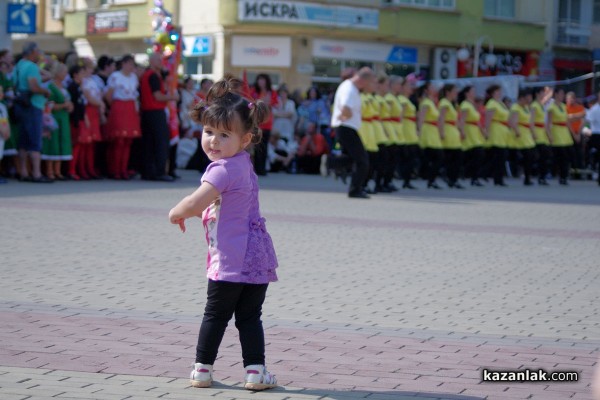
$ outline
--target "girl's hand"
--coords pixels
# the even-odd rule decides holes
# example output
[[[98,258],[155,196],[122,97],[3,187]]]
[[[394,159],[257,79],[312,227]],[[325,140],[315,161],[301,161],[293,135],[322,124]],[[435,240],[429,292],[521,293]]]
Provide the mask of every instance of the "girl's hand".
[[[185,219],[174,215],[173,208],[169,213],[170,224],[179,225],[180,229],[184,234],[186,230],[185,223]]]

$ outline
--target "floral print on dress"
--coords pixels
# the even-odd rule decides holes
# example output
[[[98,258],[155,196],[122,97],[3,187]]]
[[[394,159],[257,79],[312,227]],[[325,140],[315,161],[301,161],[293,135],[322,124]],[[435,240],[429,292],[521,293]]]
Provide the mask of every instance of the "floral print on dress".
[[[217,198],[207,209],[203,217],[203,225],[205,229],[207,243],[209,248],[207,258],[207,274],[209,279],[218,280],[219,274],[219,259],[217,246],[217,242],[218,222],[217,224],[218,217],[221,207],[221,199]]]
[[[250,228],[248,236],[247,249],[241,274],[248,278],[247,282],[258,284],[277,281],[276,269],[278,265],[276,256],[271,238],[266,229],[265,222],[265,218],[260,217],[250,222]]]

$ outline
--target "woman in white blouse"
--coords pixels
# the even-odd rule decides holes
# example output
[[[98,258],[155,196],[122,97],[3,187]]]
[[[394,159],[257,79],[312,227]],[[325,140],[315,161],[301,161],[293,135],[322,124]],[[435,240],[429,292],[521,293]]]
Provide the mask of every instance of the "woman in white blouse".
[[[105,97],[111,106],[108,119],[107,134],[110,143],[107,162],[109,173],[113,179],[131,179],[133,174],[128,171],[128,165],[133,139],[141,136],[139,114],[137,110],[138,86],[138,78],[135,72],[136,66],[134,59],[131,55],[125,55],[121,61],[121,69],[111,74],[108,80]]]
[[[272,111],[274,119],[273,124],[272,131],[277,132],[280,134],[281,139],[285,140],[288,144],[294,143],[294,129],[297,118],[296,106],[293,100],[289,99],[289,94],[286,88],[281,88],[278,92],[280,100],[278,104],[273,107]]]

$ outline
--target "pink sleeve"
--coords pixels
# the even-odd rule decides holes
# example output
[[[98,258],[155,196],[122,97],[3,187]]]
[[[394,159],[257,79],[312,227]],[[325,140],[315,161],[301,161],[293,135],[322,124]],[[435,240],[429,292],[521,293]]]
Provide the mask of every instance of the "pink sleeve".
[[[226,167],[220,163],[214,162],[209,165],[206,170],[201,180],[203,182],[207,182],[214,186],[221,194],[226,190],[229,185],[229,176]]]

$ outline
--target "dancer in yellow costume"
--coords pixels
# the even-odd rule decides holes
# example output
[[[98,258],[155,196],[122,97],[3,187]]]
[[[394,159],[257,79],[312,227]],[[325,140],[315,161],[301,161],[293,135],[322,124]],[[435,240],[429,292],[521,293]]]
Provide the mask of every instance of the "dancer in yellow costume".
[[[375,98],[380,107],[380,120],[388,141],[380,149],[380,165],[381,175],[377,177],[376,183],[376,191],[385,193],[390,192],[394,192],[399,189],[392,183],[395,169],[398,162],[399,146],[396,126],[392,120],[392,110],[393,104],[391,104],[386,96],[389,94],[389,79],[387,75],[383,74],[378,77],[377,91]],[[398,115],[399,106],[396,112]]]
[[[471,179],[471,186],[484,186],[479,180],[481,172],[484,155],[483,147],[485,142],[481,127],[481,116],[475,105],[476,93],[474,86],[466,86],[460,91],[458,100],[460,105],[459,130],[463,139],[463,148],[465,152],[465,175]]]
[[[538,185],[548,185],[546,177],[550,169],[552,154],[549,138],[546,129],[546,115],[544,107],[547,102],[551,97],[551,91],[546,88],[533,88],[533,101],[530,106],[530,111],[532,115],[533,123],[533,132],[536,145],[537,160],[538,180]]]
[[[508,125],[509,111],[502,101],[502,88],[498,85],[492,85],[487,90],[487,95],[490,98],[486,104],[485,129],[491,149],[492,161],[492,173],[495,186],[507,186],[504,182],[505,164],[507,157],[507,150],[509,130]]]
[[[420,145],[423,150],[423,159],[427,172],[428,188],[442,189],[436,182],[436,178],[443,160],[443,155],[442,144],[438,127],[439,111],[434,101],[436,94],[436,89],[431,82],[425,82],[419,89],[419,96],[420,101],[417,122],[417,128],[420,133]]]
[[[532,185],[531,178],[533,160],[534,156],[535,142],[533,138],[532,125],[532,118],[529,107],[532,100],[531,90],[521,89],[519,92],[517,102],[511,106],[511,112],[509,122],[515,137],[515,147],[521,155],[524,177],[524,185],[528,186]]]
[[[419,138],[417,134],[417,128],[416,124],[417,116],[417,110],[415,105],[410,99],[416,88],[417,79],[413,73],[406,77],[402,83],[398,93],[394,92],[398,99],[402,108],[401,123],[404,142],[404,150],[401,171],[403,182],[403,188],[410,189],[418,189],[410,183],[412,176],[417,165],[420,155]]]
[[[440,101],[438,105],[440,116],[439,114],[438,126],[444,150],[444,160],[447,178],[447,183],[450,188],[465,189],[458,181],[463,157],[461,135],[458,129],[458,114],[455,105],[458,95],[458,88],[452,84],[445,84],[440,91]]]
[[[559,169],[559,183],[562,185],[568,185],[567,178],[568,178],[571,161],[573,157],[573,138],[567,126],[568,114],[564,103],[565,95],[565,90],[562,88],[555,88],[553,97],[554,101],[548,108],[547,113],[548,113],[546,130],[551,142],[553,150]]]

